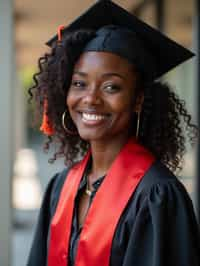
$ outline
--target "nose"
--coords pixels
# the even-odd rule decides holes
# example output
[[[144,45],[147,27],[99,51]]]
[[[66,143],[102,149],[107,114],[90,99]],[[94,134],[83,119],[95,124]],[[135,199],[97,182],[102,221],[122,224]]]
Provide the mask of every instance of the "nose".
[[[100,105],[102,103],[102,99],[101,94],[98,87],[94,86],[90,88],[89,87],[85,95],[83,100],[85,104],[92,105]]]

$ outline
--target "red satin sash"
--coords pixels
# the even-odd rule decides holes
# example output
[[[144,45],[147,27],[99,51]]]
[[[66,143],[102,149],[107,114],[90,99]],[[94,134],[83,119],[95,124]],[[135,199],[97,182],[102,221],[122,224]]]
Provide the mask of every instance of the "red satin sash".
[[[131,139],[122,149],[117,157],[114,161],[106,176],[96,194],[86,217],[79,241],[75,266],[108,266],[109,264],[112,241],[116,227],[122,213],[138,184],[155,159],[148,151]],[[70,238],[70,233],[75,199],[79,185],[91,153],[88,153],[82,161],[71,169],[63,186],[56,211],[51,223],[50,234],[50,239],[48,259],[48,266],[67,266],[68,249]]]

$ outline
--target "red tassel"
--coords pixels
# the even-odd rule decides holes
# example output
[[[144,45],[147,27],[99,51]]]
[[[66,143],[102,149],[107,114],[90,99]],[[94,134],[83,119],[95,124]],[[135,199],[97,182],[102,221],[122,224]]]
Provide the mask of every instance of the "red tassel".
[[[50,136],[51,136],[55,133],[53,127],[52,123],[50,121],[48,115],[47,117],[48,103],[46,99],[44,102],[44,106],[43,117],[42,124],[40,128],[40,132],[41,130],[45,135]]]
[[[59,41],[63,40],[62,39],[62,30],[65,28],[64,25],[60,25],[57,30],[58,40]]]

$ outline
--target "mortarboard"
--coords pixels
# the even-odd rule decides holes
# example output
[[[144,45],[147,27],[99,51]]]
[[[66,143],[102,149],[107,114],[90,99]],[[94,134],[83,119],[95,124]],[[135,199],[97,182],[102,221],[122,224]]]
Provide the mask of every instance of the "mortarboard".
[[[121,7],[109,0],[102,0],[97,2],[93,5],[69,25],[65,27],[61,26],[62,34],[62,41],[71,32],[82,29],[93,29],[96,33],[96,37],[88,42],[83,50],[84,51],[106,51],[118,54],[126,58],[135,64],[143,73],[148,81],[152,81],[160,77],[168,71],[194,56],[192,52],[177,43],[139,19]],[[44,111],[43,125],[41,126],[41,130],[48,135],[52,135],[53,129],[51,129],[50,124]],[[46,43],[48,46],[53,47],[61,38],[60,32]]]
[[[151,57],[151,61],[156,65],[156,69],[151,78],[154,80],[160,77],[167,72],[178,65],[191,58],[194,54],[190,51],[169,38],[157,30],[140,20],[136,17],[121,7],[109,0],[101,0],[93,5],[79,17],[70,24],[63,29],[62,35],[64,39],[67,33],[75,30],[82,29],[92,29],[96,31],[100,30],[101,28],[109,25],[113,25],[128,29],[134,33],[137,37],[137,38]],[[56,35],[46,43],[48,46],[52,46],[58,39],[58,35]],[[141,57],[144,55],[141,53]],[[148,63],[147,66],[149,68]]]

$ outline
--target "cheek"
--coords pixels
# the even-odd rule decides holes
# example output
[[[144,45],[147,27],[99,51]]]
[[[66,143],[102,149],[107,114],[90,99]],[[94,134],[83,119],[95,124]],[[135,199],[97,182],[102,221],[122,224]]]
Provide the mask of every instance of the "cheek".
[[[73,111],[74,101],[74,96],[73,98],[71,94],[67,94],[69,95],[66,97],[66,109],[68,109],[68,112],[70,117],[75,124],[75,115]]]
[[[69,94],[68,95],[66,98],[66,106],[69,108],[71,101]]]
[[[69,92],[66,98],[66,104],[69,109],[70,109],[74,106],[76,102],[78,97],[75,95],[73,94],[75,93]]]
[[[70,116],[73,121],[74,121],[73,108],[73,107],[75,103],[74,98],[71,94],[68,94],[67,98],[66,96],[66,107],[68,110]]]
[[[120,113],[125,112],[133,112],[134,108],[134,102],[135,102],[132,95],[124,95],[126,96],[122,96],[115,99],[113,99],[112,104],[113,110]]]

